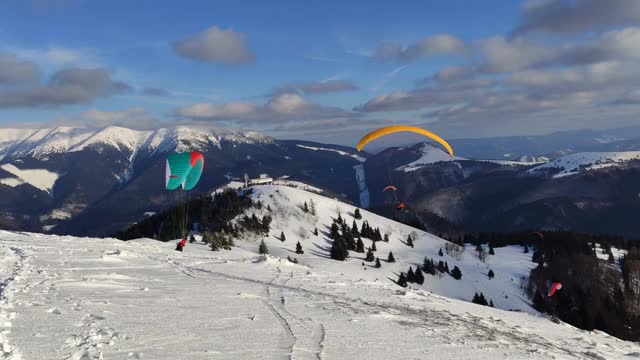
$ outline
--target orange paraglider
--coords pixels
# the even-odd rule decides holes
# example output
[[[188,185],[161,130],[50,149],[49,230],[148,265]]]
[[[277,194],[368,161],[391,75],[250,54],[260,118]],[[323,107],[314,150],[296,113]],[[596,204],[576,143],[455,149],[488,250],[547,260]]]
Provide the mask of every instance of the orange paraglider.
[[[376,139],[392,133],[399,132],[412,132],[416,133],[421,134],[432,139],[442,145],[446,149],[448,153],[452,156],[454,155],[453,149],[448,142],[439,136],[434,133],[424,129],[417,127],[413,126],[401,125],[394,125],[380,128],[369,133],[362,138],[359,142],[357,146],[357,150],[361,151],[364,146],[370,142]]]

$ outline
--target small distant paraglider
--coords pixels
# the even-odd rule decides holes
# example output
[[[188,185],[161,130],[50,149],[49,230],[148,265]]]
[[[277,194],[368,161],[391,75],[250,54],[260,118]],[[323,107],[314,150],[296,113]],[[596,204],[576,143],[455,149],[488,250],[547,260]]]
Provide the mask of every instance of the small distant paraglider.
[[[555,293],[557,290],[561,290],[562,288],[562,284],[558,282],[554,283],[553,283],[548,293],[548,297],[552,297]]]

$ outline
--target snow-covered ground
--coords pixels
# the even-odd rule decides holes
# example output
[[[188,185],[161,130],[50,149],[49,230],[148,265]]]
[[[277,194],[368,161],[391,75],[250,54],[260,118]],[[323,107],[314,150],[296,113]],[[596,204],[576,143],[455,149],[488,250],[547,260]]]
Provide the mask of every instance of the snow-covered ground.
[[[629,151],[627,152],[588,152],[578,153],[566,156],[560,158],[546,163],[529,170],[529,172],[534,173],[545,172],[551,170],[558,169],[558,172],[553,175],[557,178],[576,174],[581,171],[586,171],[605,168],[615,166],[633,160],[640,160],[640,151]]]
[[[356,154],[352,154],[345,151],[337,150],[338,149],[324,148],[307,146],[299,144],[297,144],[297,147],[315,151],[324,151],[335,152],[341,155],[346,156],[352,157],[358,161],[363,162],[367,160],[363,157]]]
[[[0,348],[5,359],[301,359],[606,359],[640,358],[640,346],[619,340],[599,332],[583,332],[568,325],[553,323],[546,318],[523,312],[509,312],[438,296],[425,289],[401,289],[386,279],[370,280],[339,275],[338,268],[294,264],[272,257],[264,259],[252,251],[236,248],[230,251],[212,252],[203,244],[188,244],[183,254],[174,250],[175,244],[144,239],[125,242],[109,239],[91,239],[5,232],[0,231],[0,275],[3,284],[0,299]]]
[[[440,162],[465,161],[475,161],[488,162],[506,166],[529,166],[542,163],[549,160],[545,158],[540,158],[522,157],[519,161],[505,160],[479,159],[472,159],[456,156],[451,156],[443,150],[430,144],[425,143],[421,149],[422,154],[420,158],[412,162],[395,169],[399,171],[411,172],[422,168],[428,165]]]
[[[464,275],[459,281],[446,274],[439,276],[425,275],[425,283],[421,286],[415,284],[411,286],[442,295],[470,302],[475,292],[483,292],[488,299],[492,299],[496,307],[535,313],[521,290],[521,280],[523,276],[527,277],[531,269],[537,265],[531,261],[531,254],[523,254],[523,248],[516,246],[495,249],[496,255],[487,257],[485,262],[480,261],[472,246],[466,249],[459,260],[445,254],[441,258],[437,251],[445,249],[446,241],[435,236],[361,209],[362,220],[355,220],[353,216],[356,207],[302,189],[273,185],[253,186],[252,199],[263,202],[262,210],[248,210],[249,215],[255,211],[260,218],[268,213],[272,216],[271,233],[266,242],[274,255],[281,257],[294,256],[303,264],[314,269],[330,269],[337,273],[341,273],[355,281],[361,279],[371,282],[396,280],[400,272],[407,272],[411,265],[415,271],[417,265],[422,265],[425,256],[433,259],[436,263],[440,260],[447,262],[450,269],[457,265]],[[373,227],[379,227],[382,234],[389,234],[389,243],[377,242],[375,255],[382,261],[382,269],[375,269],[371,263],[361,266],[366,254],[350,252],[351,257],[345,262],[329,260],[331,241],[327,236],[332,220],[338,216],[339,211],[350,228],[354,220],[360,230],[365,219]],[[260,236],[251,241],[239,242],[239,246],[249,251],[256,251]],[[316,216],[302,210],[304,202],[316,209]],[[299,255],[294,254],[296,241],[300,241],[305,254]],[[415,240],[413,249],[405,242],[410,233]],[[386,263],[390,251],[395,255],[396,263]],[[487,275],[490,269],[494,270],[495,278],[490,280]],[[371,240],[363,239],[366,248],[372,244]],[[287,241],[281,242],[279,238],[282,231]],[[314,227],[320,231],[318,236],[313,235]],[[273,210],[269,213],[266,209],[267,205]]]
[[[0,167],[1,168],[15,176],[15,178],[4,178],[0,179],[0,183],[14,187],[24,183],[28,183],[35,187],[44,191],[50,192],[59,176],[58,174],[44,169],[20,169],[14,165],[10,164],[5,164]]]

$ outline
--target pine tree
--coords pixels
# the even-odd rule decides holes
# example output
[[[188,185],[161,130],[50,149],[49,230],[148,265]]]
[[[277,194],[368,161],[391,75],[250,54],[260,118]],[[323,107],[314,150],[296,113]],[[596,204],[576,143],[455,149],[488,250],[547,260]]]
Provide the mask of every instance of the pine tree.
[[[354,218],[359,220],[362,219],[362,216],[360,212],[359,208],[356,208],[354,212]]]
[[[357,226],[355,219],[353,222],[351,231],[354,236],[359,236],[360,234],[360,233]]]
[[[534,296],[533,301],[533,307],[537,310],[541,312],[545,312],[545,301],[540,292],[537,290]]]
[[[304,250],[303,252],[302,247],[299,241],[298,241],[296,245],[296,254],[304,254]]]
[[[398,285],[402,287],[407,287],[407,279],[404,273],[400,273],[399,278],[397,282]]]
[[[269,206],[271,205],[267,205],[267,209],[270,213],[272,211],[271,207]]]
[[[390,250],[388,257],[388,263],[395,263],[395,259],[392,252]]]
[[[488,273],[488,277],[489,279],[493,279],[495,275],[493,271],[493,270],[490,269]]]
[[[311,214],[314,216],[316,215],[316,210],[315,203],[312,198],[311,200],[310,198],[310,209],[309,209]]]
[[[488,303],[482,292],[481,292],[478,299],[478,303],[481,305],[487,306],[488,304]]]
[[[525,245],[524,249],[524,253],[529,253],[529,250],[528,245]]]
[[[494,302],[493,304],[492,298],[489,303],[489,306],[493,308],[494,306]]]
[[[477,304],[479,304],[479,296],[477,292],[476,293],[475,291],[474,296],[472,300],[472,303]]]
[[[455,265],[452,271],[451,269],[451,275],[454,279],[459,280],[462,278],[462,273],[458,267],[456,266]]]
[[[209,245],[210,245],[212,251],[218,251],[220,250],[219,246],[218,241],[215,241],[212,237],[214,236],[208,236],[207,233],[205,233],[207,241],[210,241]],[[204,235],[203,238],[204,240]]]
[[[342,224],[343,222],[343,220],[340,213],[338,213],[338,217],[336,221],[337,221],[338,224]]]
[[[283,232],[281,232],[280,237],[280,241],[282,242],[286,241],[286,238]]]
[[[189,237],[189,242],[191,243],[195,243],[196,241],[193,233],[191,233]]]
[[[384,238],[384,240],[383,241],[387,243],[389,242],[389,235],[385,233]]]
[[[379,258],[376,257],[375,262],[375,267],[377,268],[381,268],[381,264]]]
[[[333,242],[331,250],[331,258],[335,260],[344,261],[348,256],[348,252],[342,239],[335,239]]]
[[[445,260],[445,264],[444,269],[446,273],[450,273],[449,266],[448,268],[448,264]]]
[[[444,273],[445,271],[444,263],[440,260],[438,263],[437,269],[440,273]]]
[[[489,245],[489,255],[495,255],[495,253],[494,249],[492,245]]]
[[[303,211],[306,213],[310,212],[309,211],[309,208],[307,203],[305,200],[303,207]]]
[[[419,267],[416,268],[415,277],[415,283],[422,285],[423,284],[425,279],[423,273]]]
[[[371,250],[374,252],[377,251],[376,242],[374,242],[376,241],[372,242]]]
[[[407,282],[412,283],[416,282],[415,281],[415,275],[413,270],[412,267],[410,267],[407,273]]]
[[[267,246],[263,239],[260,244],[259,247],[259,254],[264,255],[265,255],[269,254]]]
[[[438,253],[440,257],[441,256],[442,258],[443,254],[442,248],[440,248]]]
[[[413,238],[412,239],[411,235],[408,235],[407,241],[407,245],[413,248],[414,247]]]
[[[363,253],[365,252],[364,248],[364,244],[361,238],[359,236],[358,239],[356,243],[356,250],[354,250],[358,253]]]
[[[374,255],[371,249],[372,248],[369,248],[365,258],[365,261],[369,262],[373,262],[375,259]]]
[[[317,226],[316,228],[314,228],[313,234],[316,236],[318,236],[319,233],[318,232]]]

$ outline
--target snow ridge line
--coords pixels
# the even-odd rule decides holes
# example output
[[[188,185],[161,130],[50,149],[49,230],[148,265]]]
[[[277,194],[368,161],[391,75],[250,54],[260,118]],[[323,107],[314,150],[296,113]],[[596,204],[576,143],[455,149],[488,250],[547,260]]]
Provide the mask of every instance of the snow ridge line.
[[[2,329],[0,333],[0,358],[8,360],[19,360],[22,358],[21,353],[17,347],[11,345],[6,335],[10,333],[10,328],[12,324],[11,320],[15,318],[16,313],[12,311],[13,307],[12,302],[13,298],[12,294],[14,290],[10,286],[14,282],[18,280],[25,267],[27,257],[23,250],[15,247],[8,248],[19,258],[14,262],[11,274],[7,278],[0,281],[0,329]]]

